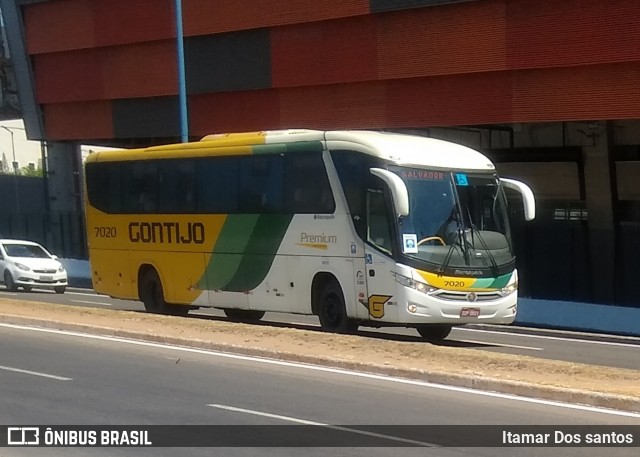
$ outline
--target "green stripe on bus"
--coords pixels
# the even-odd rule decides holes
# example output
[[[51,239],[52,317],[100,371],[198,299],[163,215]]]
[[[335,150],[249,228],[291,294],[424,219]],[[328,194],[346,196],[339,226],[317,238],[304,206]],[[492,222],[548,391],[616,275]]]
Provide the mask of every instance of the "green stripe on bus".
[[[283,153],[287,151],[286,145],[282,143],[275,144],[269,144],[255,145],[251,146],[252,153],[257,155],[262,154],[272,154]]]
[[[324,148],[322,142],[318,141],[311,141],[307,142],[287,143],[287,152],[291,153],[304,152],[322,152]]]
[[[507,285],[513,274],[514,273],[510,273],[494,278],[494,280],[489,287],[489,288],[500,289],[504,288]]]
[[[228,215],[214,247],[212,255],[203,275],[198,284],[201,289],[218,290],[222,290],[232,279],[238,269],[259,217],[258,215]]]
[[[246,248],[245,253],[233,278],[224,288],[224,290],[237,292],[253,290],[264,280],[270,269],[276,254],[294,215],[261,214]]]
[[[488,289],[492,287],[492,283],[494,282],[496,278],[477,278],[473,284],[472,283],[472,288],[484,288]]]

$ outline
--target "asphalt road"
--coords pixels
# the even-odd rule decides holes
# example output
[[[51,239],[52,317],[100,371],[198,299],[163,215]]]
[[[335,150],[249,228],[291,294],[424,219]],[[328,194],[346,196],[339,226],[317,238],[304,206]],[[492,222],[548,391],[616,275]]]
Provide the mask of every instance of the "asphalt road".
[[[449,337],[441,345],[477,349],[481,358],[483,351],[488,351],[523,355],[541,358],[622,368],[640,369],[640,338],[626,338],[618,337],[604,338],[600,335],[577,334],[569,332],[555,331],[533,332],[529,329],[508,328],[503,326],[484,328],[465,326],[454,329]],[[79,289],[69,290],[63,296],[47,291],[20,292],[10,293],[0,289],[0,296],[20,300],[28,300],[107,309],[127,310],[144,312],[144,307],[140,302],[119,300],[96,294],[90,290]],[[310,330],[319,329],[319,324],[316,316],[305,316],[286,314],[268,313],[259,325],[291,326]],[[415,329],[397,328],[378,329],[361,327],[358,333],[364,337],[416,341],[421,341]],[[194,318],[213,319],[225,319],[221,310],[203,308],[189,312]]]
[[[616,412],[442,386],[331,369],[313,368],[290,363],[101,337],[72,335],[54,330],[24,328],[2,324],[0,328],[0,424],[90,425],[157,424],[295,425],[305,420],[320,424],[361,425],[528,425],[636,425],[640,426],[640,414]],[[637,448],[436,448],[431,449],[383,448],[192,448],[114,449],[78,448],[38,449],[10,448],[0,449],[0,455],[9,457],[38,455],[57,456],[111,455],[189,456],[204,455],[246,456],[250,455],[299,456],[332,455],[393,456],[601,456],[605,450],[608,457],[635,455]],[[391,426],[385,435],[393,439],[397,434]],[[255,429],[243,426],[249,440]]]

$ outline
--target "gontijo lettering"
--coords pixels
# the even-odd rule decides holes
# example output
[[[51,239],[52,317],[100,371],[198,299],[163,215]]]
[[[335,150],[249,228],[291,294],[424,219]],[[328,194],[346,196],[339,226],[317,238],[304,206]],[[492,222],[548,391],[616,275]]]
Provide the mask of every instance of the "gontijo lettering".
[[[182,225],[178,222],[131,222],[128,227],[129,240],[134,243],[150,243],[203,244],[205,240],[205,233],[204,224],[200,222],[191,223],[191,222]]]

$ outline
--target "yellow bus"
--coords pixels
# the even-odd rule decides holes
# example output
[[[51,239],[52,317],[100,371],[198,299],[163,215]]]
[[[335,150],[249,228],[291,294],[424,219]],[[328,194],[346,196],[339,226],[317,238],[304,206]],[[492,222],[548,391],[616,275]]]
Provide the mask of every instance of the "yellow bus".
[[[97,292],[123,299],[141,300],[148,312],[182,314],[199,307],[221,308],[231,320],[256,321],[267,311],[317,315],[324,330],[340,332],[354,331],[359,325],[376,326],[399,325],[416,328],[426,341],[445,339],[453,326],[468,323],[510,324],[516,316],[518,279],[506,208],[505,187],[521,193],[527,220],[535,218],[535,203],[532,192],[524,183],[498,177],[491,161],[475,150],[456,144],[418,136],[366,131],[287,130],[206,136],[201,142],[92,153],[86,161],[86,220],[93,285]]]

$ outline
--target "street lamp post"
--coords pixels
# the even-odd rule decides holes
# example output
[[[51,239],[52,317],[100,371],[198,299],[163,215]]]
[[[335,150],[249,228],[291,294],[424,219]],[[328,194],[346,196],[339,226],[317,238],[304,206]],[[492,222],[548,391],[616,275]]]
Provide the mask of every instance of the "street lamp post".
[[[12,162],[14,173],[14,185],[16,205],[16,209],[19,214],[21,212],[20,205],[18,188],[17,183],[18,168],[18,164],[16,160],[15,149],[14,136],[14,132],[9,128],[5,126],[0,126],[3,129],[10,133],[11,137],[12,151],[13,162]]]
[[[188,112],[186,88],[184,49],[183,20],[182,17],[182,0],[175,0],[176,37],[178,68],[179,90],[179,103],[180,119],[181,141],[184,142],[188,142],[189,135],[188,132]]]

